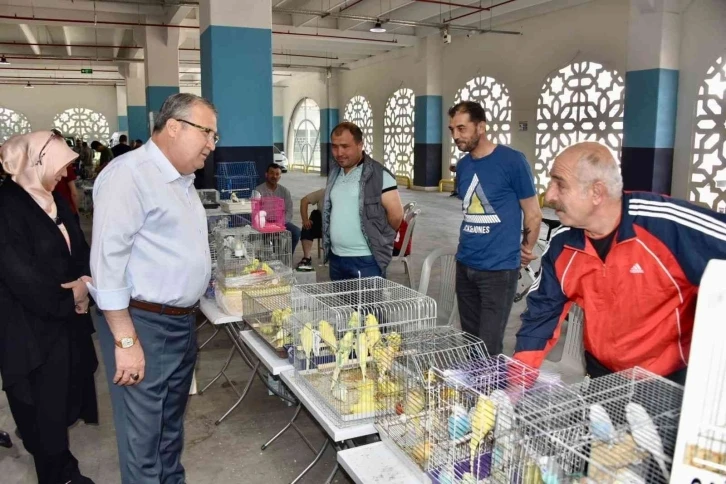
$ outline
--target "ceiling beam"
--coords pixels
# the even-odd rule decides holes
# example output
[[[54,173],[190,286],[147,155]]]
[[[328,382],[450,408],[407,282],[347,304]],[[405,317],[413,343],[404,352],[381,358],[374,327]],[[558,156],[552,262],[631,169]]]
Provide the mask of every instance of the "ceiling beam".
[[[70,35],[70,27],[64,26],[63,25],[62,30],[64,43],[66,44],[66,49],[68,56],[72,56],[71,36]]]
[[[27,40],[28,43],[33,44],[29,46],[36,55],[40,55],[41,53],[40,47],[36,45],[38,42],[36,37],[28,25],[23,23],[18,25]]]

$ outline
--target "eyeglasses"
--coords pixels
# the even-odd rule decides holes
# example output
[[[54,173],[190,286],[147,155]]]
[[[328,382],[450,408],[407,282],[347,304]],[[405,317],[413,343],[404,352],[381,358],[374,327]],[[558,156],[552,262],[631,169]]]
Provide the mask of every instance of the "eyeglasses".
[[[42,160],[45,154],[45,150],[53,138],[58,138],[62,139],[63,135],[61,131],[57,129],[51,130],[51,135],[40,150],[39,157],[36,165],[42,165]]]
[[[211,129],[188,121],[183,119],[175,119],[176,121],[187,124],[198,129],[203,132],[204,132],[208,140],[212,139],[215,145],[219,142],[220,137],[219,137],[218,133]]]

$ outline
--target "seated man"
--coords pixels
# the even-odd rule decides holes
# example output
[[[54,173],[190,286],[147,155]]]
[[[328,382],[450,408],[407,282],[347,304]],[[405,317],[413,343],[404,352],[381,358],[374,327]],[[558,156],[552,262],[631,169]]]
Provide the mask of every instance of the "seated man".
[[[558,155],[550,173],[551,179],[546,195],[546,202],[553,207],[563,224],[556,232],[542,258],[542,269],[527,298],[527,309],[522,315],[522,326],[518,333],[514,358],[537,369],[559,338],[561,324],[573,303],[581,306],[585,313],[584,342],[587,373],[592,377],[598,377],[637,366],[683,384],[688,363],[697,296],[702,275],[710,259],[726,259],[726,216],[687,202],[645,192],[622,193],[623,184],[618,164],[609,150],[600,143],[587,142],[573,145]]]
[[[291,223],[293,212],[293,206],[291,194],[285,187],[278,183],[282,175],[281,167],[274,163],[270,163],[265,174],[266,178],[266,182],[257,186],[255,190],[260,193],[262,197],[277,197],[285,200],[285,206],[286,230],[291,231],[292,243],[292,253],[294,254],[297,244],[300,238],[301,231],[298,227]]]
[[[300,204],[300,211],[303,224],[301,235],[301,240],[303,251],[303,257],[297,267],[298,270],[307,271],[312,271],[311,251],[314,240],[322,238],[322,215],[319,209],[314,210],[308,216],[308,209],[309,205],[315,205],[319,207],[324,198],[326,189],[322,188],[303,197]]]

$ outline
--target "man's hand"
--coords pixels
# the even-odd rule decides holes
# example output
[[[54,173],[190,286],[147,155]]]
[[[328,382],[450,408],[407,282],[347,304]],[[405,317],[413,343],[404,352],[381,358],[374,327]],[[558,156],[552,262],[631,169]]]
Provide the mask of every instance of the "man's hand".
[[[83,301],[77,302],[76,301],[75,310],[77,314],[84,314],[88,313],[88,309],[90,301],[90,300],[87,296]]]
[[[449,169],[450,172],[452,172],[456,173],[456,165],[454,164],[450,164]]]
[[[533,254],[532,250],[529,249],[524,246],[520,246],[521,264],[521,268],[525,268],[532,262],[538,258],[537,256]]]
[[[116,347],[115,352],[116,372],[113,378],[114,384],[121,386],[131,386],[139,383],[144,379],[145,365],[144,353],[139,340],[137,340],[134,345],[128,348],[120,348]],[[131,375],[138,375],[138,379],[133,379]]]
[[[312,228],[312,221],[308,219],[308,220],[303,221],[302,228],[306,229],[308,230]]]

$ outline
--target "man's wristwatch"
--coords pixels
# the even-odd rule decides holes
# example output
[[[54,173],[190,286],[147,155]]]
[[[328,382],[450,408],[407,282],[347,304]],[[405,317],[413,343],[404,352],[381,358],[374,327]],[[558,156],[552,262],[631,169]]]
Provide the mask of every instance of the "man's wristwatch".
[[[133,337],[124,337],[119,340],[115,341],[116,346],[120,348],[125,349],[132,347],[136,342],[138,338],[135,334]]]

